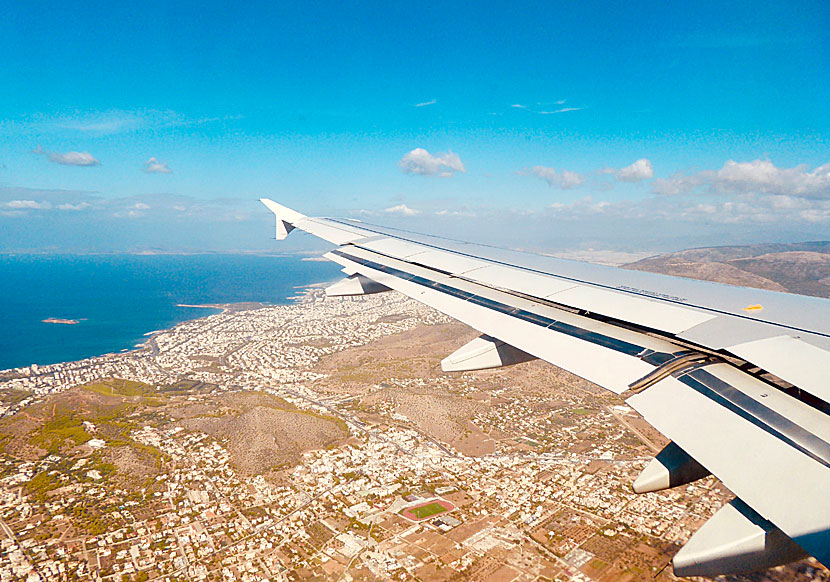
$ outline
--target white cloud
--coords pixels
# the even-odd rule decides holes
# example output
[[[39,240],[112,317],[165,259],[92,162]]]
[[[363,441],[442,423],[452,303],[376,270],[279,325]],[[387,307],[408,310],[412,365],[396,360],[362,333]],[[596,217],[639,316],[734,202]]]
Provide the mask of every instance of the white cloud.
[[[63,153],[59,152],[50,152],[39,147],[32,151],[38,155],[44,155],[51,162],[63,165],[82,166],[96,166],[101,163],[88,152],[83,152],[71,151]]]
[[[16,210],[29,209],[49,209],[53,206],[48,201],[40,202],[33,200],[10,200],[3,205],[7,208]]]
[[[808,200],[791,196],[781,195],[771,195],[769,199],[772,206],[774,208],[785,210],[804,208],[809,202]]]
[[[547,182],[552,187],[557,187],[561,189],[573,189],[582,185],[585,181],[585,177],[582,175],[573,171],[565,170],[558,172],[552,167],[540,166],[535,166],[530,169],[529,173]]]
[[[435,216],[450,217],[454,217],[475,218],[479,216],[478,212],[471,208],[466,207],[462,207],[462,209],[457,209],[453,210],[447,209],[442,209],[434,212]]]
[[[75,131],[95,135],[105,135],[150,129],[162,129],[187,126],[195,126],[224,121],[242,119],[241,115],[231,115],[219,117],[188,118],[174,111],[166,110],[143,109],[134,111],[113,110],[76,113],[66,116],[61,116],[51,121],[46,121],[47,129],[52,128]]]
[[[437,99],[433,99],[428,101],[418,103],[413,106],[417,108],[424,107],[425,107],[433,105],[437,103]]]
[[[76,204],[68,203],[61,204],[56,207],[60,210],[69,211],[78,211],[86,209],[91,207],[91,204],[85,202],[81,202]]]
[[[579,111],[584,109],[584,107],[565,107],[556,110],[548,111],[539,111],[539,113],[543,115],[547,115],[563,113],[570,112]]]
[[[830,163],[809,171],[806,165],[801,165],[791,168],[778,168],[768,160],[757,160],[750,162],[740,163],[730,160],[713,176],[713,183],[720,191],[757,192],[794,196],[824,198],[830,196]]]
[[[701,203],[696,205],[692,210],[705,214],[715,214],[717,211],[717,206],[710,204],[705,204]]]
[[[140,109],[129,111],[113,109],[101,111],[80,111],[76,110],[49,115],[36,114],[14,119],[0,119],[0,132],[9,132],[19,136],[26,136],[40,140],[45,135],[59,134],[64,137],[70,136],[75,137],[79,135],[95,137],[150,130],[161,131],[177,127],[198,126],[241,119],[241,115],[207,116],[200,118],[189,118],[174,111],[166,110]]]
[[[588,196],[568,204],[562,203],[554,203],[550,205],[550,209],[557,212],[562,212],[570,214],[588,215],[593,214],[598,214],[614,210],[614,204],[607,201],[601,201],[595,202],[592,196]]]
[[[147,173],[160,173],[169,174],[173,171],[169,168],[167,162],[161,161],[154,157],[150,157],[144,164],[143,171]]]
[[[75,139],[80,136],[84,138],[106,136],[151,130],[162,131],[178,127],[195,127],[220,122],[229,122],[243,118],[239,115],[229,115],[195,118],[190,118],[171,110],[140,109],[129,111],[112,109],[103,111],[71,111],[49,115],[35,114],[12,119],[0,119],[0,132],[13,134],[19,137],[25,136],[34,140],[45,140],[45,136],[59,136],[63,139]]]
[[[651,162],[648,159],[642,158],[636,161],[632,164],[626,167],[613,171],[616,179],[623,182],[639,182],[644,180],[653,178],[654,174]]]
[[[257,200],[237,199],[202,199],[170,194],[146,194],[124,197],[102,196],[95,192],[75,190],[47,190],[0,186],[0,218],[34,217],[47,214],[56,225],[76,225],[83,232],[82,224],[112,224],[114,219],[146,220],[148,224],[163,224],[186,228],[195,223],[220,225],[251,219],[262,219]],[[0,250],[11,243],[13,248],[25,238],[20,232],[14,235],[0,223]],[[34,244],[41,244],[33,234],[29,239]],[[87,234],[83,233],[80,238],[87,240]],[[77,222],[78,216],[83,216],[83,221]],[[160,231],[154,230],[155,235],[161,236]],[[50,223],[41,221],[42,226]],[[106,244],[104,236],[102,244]]]
[[[692,175],[687,175],[677,172],[666,178],[656,178],[652,184],[652,190],[657,194],[667,196],[675,196],[689,193],[700,185],[702,182],[698,176]]]
[[[674,195],[689,194],[701,190],[712,194],[735,195],[754,193],[788,197],[826,199],[830,198],[830,164],[825,164],[811,170],[804,164],[789,168],[778,168],[771,161],[758,159],[750,162],[737,162],[729,159],[718,171],[705,170],[692,174],[675,173],[668,178],[655,180],[653,187],[655,193],[663,195]]]
[[[145,116],[132,112],[110,110],[112,111],[90,113],[75,117],[61,119],[56,123],[59,128],[95,134],[110,134],[139,129],[147,125],[148,121]]]
[[[824,200],[761,194],[743,194],[733,199],[713,197],[702,203],[696,196],[657,196],[638,200],[596,201],[590,196],[570,203],[553,203],[549,208],[561,220],[589,222],[599,216],[621,223],[632,221],[650,222],[699,224],[708,226],[728,224],[756,225],[761,224],[777,229],[790,228],[796,225],[830,223],[830,199]]]
[[[512,108],[523,109],[536,114],[545,115],[551,115],[563,113],[579,111],[585,109],[584,107],[571,107],[573,106],[564,107],[566,100],[564,99],[559,99],[553,103],[558,108],[546,110],[538,109],[538,107],[550,106],[551,102],[545,103],[535,103],[536,107],[531,108],[526,105],[518,103],[512,104],[509,106]]]
[[[398,205],[385,209],[385,212],[391,214],[399,214],[405,216],[414,216],[420,214],[420,211],[413,209],[402,203]]]
[[[801,220],[812,223],[830,223],[830,205],[823,208],[813,208],[801,211],[798,215]]]
[[[450,177],[456,172],[467,172],[459,156],[451,151],[445,153],[431,154],[426,150],[422,148],[416,148],[403,156],[398,165],[402,172],[423,175],[438,175],[442,177]]]

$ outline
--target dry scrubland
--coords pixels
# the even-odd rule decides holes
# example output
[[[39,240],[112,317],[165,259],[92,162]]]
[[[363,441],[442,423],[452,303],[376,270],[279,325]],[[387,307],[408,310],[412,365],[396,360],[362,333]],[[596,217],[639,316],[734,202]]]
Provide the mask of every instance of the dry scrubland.
[[[367,345],[332,354],[321,359],[314,370],[327,375],[313,384],[316,391],[333,395],[345,392],[353,396],[358,410],[368,418],[381,419],[384,414],[400,415],[402,421],[410,423],[423,433],[450,445],[463,454],[476,456],[494,453],[499,442],[507,446],[523,446],[517,439],[528,436],[524,431],[527,427],[520,423],[508,431],[498,427],[492,416],[493,412],[517,399],[532,399],[531,408],[536,412],[549,412],[565,407],[575,397],[589,412],[619,401],[604,390],[565,371],[537,361],[499,370],[486,370],[467,375],[446,375],[440,371],[440,359],[479,335],[468,327],[455,322],[421,327],[387,337]],[[568,420],[564,417],[553,420],[561,426],[568,426]],[[648,427],[658,442],[666,442],[657,433]]]
[[[646,259],[629,264],[627,268],[668,274],[729,284],[830,298],[830,242],[813,242],[792,244],[762,245],[693,249]]]
[[[348,430],[341,420],[302,410],[280,398],[260,392],[221,392],[211,385],[184,382],[173,386],[151,387],[145,384],[117,379],[112,379],[73,388],[28,408],[25,412],[0,420],[0,451],[23,462],[37,461],[51,454],[61,455],[70,465],[84,458],[83,471],[95,469],[122,486],[151,485],[152,479],[164,470],[161,452],[131,439],[130,433],[146,425],[181,427],[186,430],[202,432],[224,443],[231,455],[233,466],[244,474],[255,475],[298,463],[304,451],[338,445],[348,437]],[[108,445],[100,450],[88,445],[94,439],[104,439]]]
[[[209,398],[199,404],[188,404],[171,411],[173,417],[182,417],[178,424],[188,430],[202,432],[224,442],[232,457],[234,466],[245,474],[254,475],[264,473],[279,466],[296,464],[304,451],[338,445],[348,437],[348,430],[342,421],[298,409],[284,400],[267,394],[240,392]]]

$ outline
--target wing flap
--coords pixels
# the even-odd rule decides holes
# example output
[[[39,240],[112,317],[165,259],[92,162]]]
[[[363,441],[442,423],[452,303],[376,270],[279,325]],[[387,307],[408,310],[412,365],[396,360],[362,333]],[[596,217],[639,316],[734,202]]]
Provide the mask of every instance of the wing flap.
[[[678,377],[669,377],[625,400],[651,424],[722,480],[725,485],[761,515],[775,524],[797,543],[823,563],[830,563],[830,462],[830,446],[825,417],[822,413],[746,375],[738,376],[724,363],[693,370]],[[792,420],[794,407],[798,408],[798,423]]]
[[[337,245],[341,245],[362,240],[372,235],[371,233],[364,231],[357,226],[351,226],[333,222],[323,219],[311,218],[307,218],[292,224],[297,228]]]
[[[454,275],[460,275],[464,273],[475,269],[479,269],[488,264],[484,261],[468,257],[455,253],[438,250],[427,250],[427,251],[409,257],[407,261]]]
[[[729,351],[821,399],[826,402],[830,402],[830,352],[809,344],[795,337],[789,336],[778,336],[752,341],[729,347]]]
[[[509,287],[510,289],[529,296],[543,298],[577,286],[573,281],[565,280],[547,276],[541,276],[532,272],[502,265],[489,265],[464,273],[464,278],[495,288],[504,288]]]
[[[366,249],[385,255],[400,259],[405,259],[413,255],[425,252],[427,248],[421,245],[404,240],[387,237],[378,237],[378,238],[362,242],[360,246]]]
[[[604,289],[584,285],[580,285],[545,297],[556,302],[575,307],[652,329],[658,329],[674,334],[679,333],[706,321],[713,319],[715,315],[694,309],[674,305]]]

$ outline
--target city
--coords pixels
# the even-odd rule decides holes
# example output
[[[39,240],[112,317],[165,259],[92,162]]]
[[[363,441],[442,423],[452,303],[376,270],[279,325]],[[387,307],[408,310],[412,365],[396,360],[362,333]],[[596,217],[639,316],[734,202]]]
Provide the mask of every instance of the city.
[[[140,349],[68,363],[20,368],[1,373],[0,580],[493,580],[673,580],[669,560],[690,535],[733,495],[711,477],[662,494],[635,495],[629,485],[666,441],[618,398],[585,381],[539,361],[502,369],[452,375],[440,373],[439,359],[473,337],[473,331],[428,308],[393,293],[356,298],[326,298],[320,288],[310,288],[288,306],[230,305],[221,313],[151,334]],[[830,580],[828,571],[812,559],[747,578],[753,580]]]

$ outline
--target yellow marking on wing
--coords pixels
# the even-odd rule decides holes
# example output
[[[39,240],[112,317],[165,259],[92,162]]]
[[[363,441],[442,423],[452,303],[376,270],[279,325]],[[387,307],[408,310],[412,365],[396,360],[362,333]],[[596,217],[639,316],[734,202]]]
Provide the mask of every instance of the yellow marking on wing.
[[[763,306],[759,304],[753,304],[755,305],[750,305],[744,308],[743,309],[743,310],[748,312],[759,311],[763,309]]]

